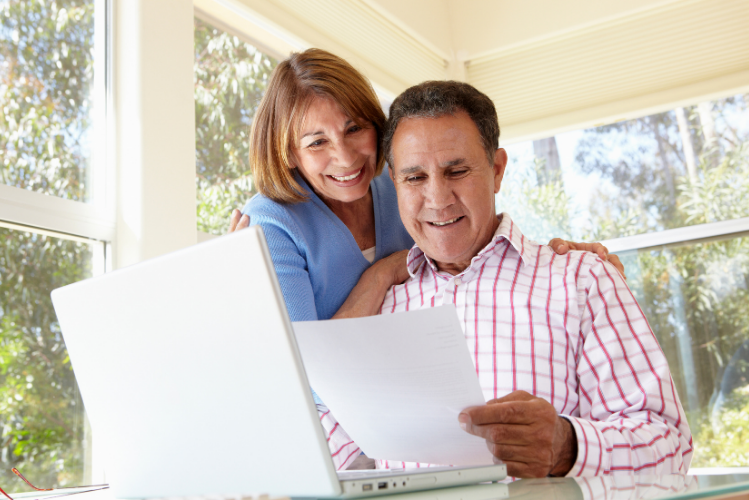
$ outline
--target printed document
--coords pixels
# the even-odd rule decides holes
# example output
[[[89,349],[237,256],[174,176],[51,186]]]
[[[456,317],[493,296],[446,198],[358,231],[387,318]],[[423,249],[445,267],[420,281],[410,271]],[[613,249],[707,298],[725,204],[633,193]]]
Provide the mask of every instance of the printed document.
[[[460,428],[458,418],[460,411],[469,406],[483,405],[485,401],[454,306],[450,305],[415,311],[362,318],[304,322],[293,323],[296,337],[310,385],[328,407],[337,421],[368,457],[393,461],[416,462],[446,465],[471,465],[492,464],[493,460],[484,439],[467,433]]]

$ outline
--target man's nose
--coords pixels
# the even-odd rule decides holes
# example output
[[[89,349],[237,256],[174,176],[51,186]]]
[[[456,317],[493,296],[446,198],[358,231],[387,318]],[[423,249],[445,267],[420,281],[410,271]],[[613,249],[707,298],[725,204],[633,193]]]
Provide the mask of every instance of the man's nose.
[[[435,177],[430,178],[425,187],[425,202],[426,208],[438,210],[443,209],[455,203],[455,197],[450,183],[444,178],[435,176]]]

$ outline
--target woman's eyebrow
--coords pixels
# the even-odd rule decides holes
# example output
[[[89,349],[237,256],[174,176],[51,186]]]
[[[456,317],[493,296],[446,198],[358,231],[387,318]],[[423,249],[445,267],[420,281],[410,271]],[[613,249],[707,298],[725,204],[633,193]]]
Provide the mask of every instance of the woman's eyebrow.
[[[314,132],[308,132],[301,136],[301,140],[309,136],[322,135],[325,133],[322,131],[316,131]],[[355,123],[354,120],[350,119],[344,124],[344,128],[347,128],[350,124]]]

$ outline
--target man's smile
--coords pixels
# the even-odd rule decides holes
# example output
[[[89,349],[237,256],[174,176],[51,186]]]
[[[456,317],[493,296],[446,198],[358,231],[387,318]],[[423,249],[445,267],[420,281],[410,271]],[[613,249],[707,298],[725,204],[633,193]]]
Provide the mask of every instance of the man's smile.
[[[429,224],[434,226],[441,227],[447,226],[455,223],[459,221],[464,218],[464,216],[460,216],[446,221],[428,221]]]

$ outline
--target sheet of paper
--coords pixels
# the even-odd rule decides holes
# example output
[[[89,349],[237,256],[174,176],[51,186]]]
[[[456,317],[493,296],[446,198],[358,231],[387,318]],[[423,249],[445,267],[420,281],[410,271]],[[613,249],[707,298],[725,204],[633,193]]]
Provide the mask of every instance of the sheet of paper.
[[[294,329],[310,384],[348,434],[370,458],[455,465],[493,464],[492,458],[483,439],[468,434],[459,427],[458,415],[462,409],[485,402],[454,306],[450,305],[416,311],[363,318],[294,323]]]

